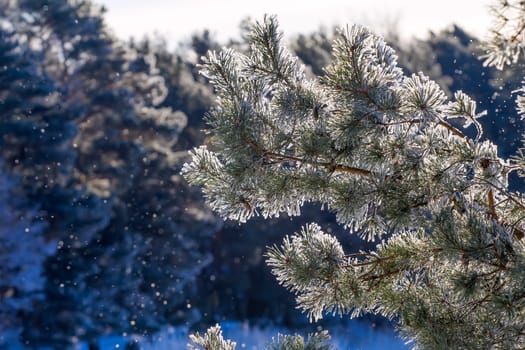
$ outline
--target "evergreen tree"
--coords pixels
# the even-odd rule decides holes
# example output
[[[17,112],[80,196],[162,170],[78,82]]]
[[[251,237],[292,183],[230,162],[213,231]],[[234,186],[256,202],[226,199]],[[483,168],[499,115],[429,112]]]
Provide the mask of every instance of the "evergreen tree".
[[[331,60],[331,37],[334,35],[329,35],[325,32],[322,31],[316,32],[309,35],[300,35],[291,42],[291,49],[312,72],[316,76],[320,76],[324,74],[323,69]]]
[[[0,276],[2,276],[0,283],[0,341],[0,348],[5,349],[18,340],[18,336],[22,328],[22,315],[32,309],[32,304],[43,297],[42,293],[44,282],[42,267],[44,259],[53,253],[56,247],[56,241],[46,239],[45,234],[46,222],[39,219],[39,211],[27,199],[19,181],[13,176],[7,173],[4,163],[0,161]]]
[[[196,64],[199,57],[205,54],[208,50],[217,49],[220,45],[212,39],[208,31],[193,35],[190,42],[181,44],[178,50],[172,52],[168,50],[166,42],[157,38],[153,39],[146,39],[138,43],[130,43],[141,54],[154,56],[159,75],[163,76],[167,92],[165,98],[159,106],[170,108],[187,116],[187,124],[178,137],[178,141],[175,146],[175,150],[187,150],[204,142],[205,137],[201,130],[204,126],[203,115],[211,107],[214,98],[211,86],[198,72]]]
[[[95,349],[99,335],[108,333],[147,334],[170,322],[189,320],[199,313],[188,306],[195,293],[192,283],[194,276],[211,260],[201,247],[201,240],[217,230],[217,222],[193,191],[181,180],[177,169],[186,155],[173,151],[186,121],[184,114],[162,105],[168,91],[151,52],[141,52],[115,39],[104,26],[103,9],[87,1],[52,0],[48,1],[19,0],[2,6],[3,16],[14,30],[19,41],[33,48],[39,59],[33,63],[34,76],[17,78],[20,69],[10,63],[1,78],[6,80],[5,96],[25,104],[20,114],[6,109],[5,144],[1,151],[7,162],[23,162],[28,173],[12,168],[26,180],[33,200],[45,215],[44,220],[49,223],[46,233],[57,242],[59,250],[45,262],[44,300],[35,302],[32,310],[23,315],[24,330],[22,336],[26,346],[47,346],[66,348],[85,340]],[[49,85],[42,98],[16,95],[15,84],[27,85],[38,77]],[[19,43],[14,43],[11,50],[1,51],[5,55],[18,52]],[[39,109],[25,106],[31,101],[39,102]],[[39,157],[21,157],[29,151],[38,153]],[[20,130],[31,133],[25,138]],[[45,163],[39,169],[36,161]]]
[[[103,227],[108,220],[107,212],[101,208],[102,203],[98,201],[74,181],[74,171],[75,153],[70,146],[76,132],[76,122],[78,115],[74,107],[62,108],[58,103],[60,98],[58,89],[54,82],[43,70],[43,58],[39,53],[31,50],[25,45],[23,36],[17,31],[0,30],[0,63],[3,68],[0,77],[0,89],[2,97],[0,105],[2,117],[0,121],[0,153],[5,162],[5,171],[20,179],[20,188],[28,203],[29,208],[38,208],[38,219],[42,226],[42,240],[62,244],[64,239],[75,245],[83,245],[90,240],[94,232]],[[30,307],[20,312],[20,323],[25,323],[45,296],[42,289],[34,292],[43,294],[42,299],[35,298]],[[15,226],[4,228],[14,234],[20,232],[14,222],[9,222]],[[35,249],[35,261],[43,262],[43,259]],[[28,239],[27,244],[36,244],[34,240]],[[44,269],[35,267],[36,273]],[[6,22],[13,18],[6,16]],[[37,284],[43,287],[46,283]]]
[[[304,67],[280,43],[281,37],[274,16],[254,25],[249,38],[251,46],[247,55],[230,50],[209,53],[202,70],[214,85],[218,96],[217,106],[209,112],[212,151],[203,146],[193,150],[193,161],[185,165],[183,173],[190,182],[202,186],[209,205],[224,218],[244,222],[255,215],[274,217],[284,213],[298,216],[304,203],[317,202],[335,213],[340,224],[368,239],[384,238],[374,250],[345,253],[336,238],[326,233],[316,224],[310,224],[267,252],[268,262],[280,283],[296,294],[298,305],[313,320],[320,319],[324,313],[350,314],[377,313],[396,320],[401,334],[417,348],[434,349],[511,349],[525,346],[524,285],[525,252],[523,242],[525,205],[521,195],[508,189],[507,178],[511,171],[523,172],[525,162],[521,156],[509,161],[498,157],[498,147],[489,141],[481,141],[482,129],[478,119],[485,114],[476,112],[476,103],[460,90],[451,102],[437,84],[421,73],[405,76],[398,66],[396,53],[380,38],[359,25],[342,31],[334,44],[334,62],[326,68],[326,76],[321,79],[305,79]],[[475,129],[471,138],[450,122],[456,118]],[[523,97],[518,97],[518,112],[525,112]],[[517,34],[509,36],[515,40],[524,32],[520,21]],[[488,56],[488,63],[501,61],[498,54]],[[511,5],[525,11],[523,4],[516,2]],[[518,52],[524,48],[522,40]]]
[[[74,111],[62,109],[55,107],[59,98],[57,89],[53,81],[41,71],[40,62],[38,55],[19,42],[15,33],[1,30],[0,35],[1,52],[0,57],[0,63],[3,68],[0,83],[0,89],[3,97],[0,103],[2,118],[0,122],[0,129],[2,133],[1,146],[1,152],[6,164],[11,170],[24,178],[24,184],[32,195],[38,196],[40,191],[49,192],[56,186],[64,186],[72,176],[72,166],[75,160],[75,154],[69,147],[68,143],[76,134]]]

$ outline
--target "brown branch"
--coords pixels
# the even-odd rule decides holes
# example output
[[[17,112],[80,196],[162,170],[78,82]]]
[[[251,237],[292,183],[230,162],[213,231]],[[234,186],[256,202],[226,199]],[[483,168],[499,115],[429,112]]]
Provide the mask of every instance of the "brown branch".
[[[492,189],[490,189],[487,194],[487,201],[489,213],[490,217],[505,227],[509,227],[513,229],[513,235],[515,239],[520,240],[525,237],[525,232],[515,226],[516,224],[512,225],[508,223],[503,219],[499,219],[496,210],[496,206],[494,198],[494,194]],[[484,182],[497,190],[503,194],[508,198],[505,199],[512,201],[524,209],[524,204],[520,201],[515,198],[505,190],[495,185],[489,181],[485,180],[482,182]],[[481,167],[485,169],[490,165],[490,160],[485,158],[481,160]]]
[[[525,237],[525,233],[520,229],[515,227],[516,226],[509,226],[513,228],[513,234],[514,238],[515,238],[519,241],[523,239]],[[503,224],[505,224],[504,221]]]
[[[503,219],[499,218],[495,209],[496,206],[494,198],[494,193],[492,189],[490,189],[487,194],[487,198],[489,213],[491,217],[502,225],[513,229],[513,235],[515,239],[520,240],[525,237],[525,232],[515,226],[517,222],[514,224],[510,224]],[[485,179],[478,179],[482,182],[490,186],[506,197],[506,199],[512,201],[520,207],[525,209],[524,203],[520,200],[516,198],[505,189],[500,187],[489,181]],[[486,168],[489,166],[490,160],[486,159],[481,159],[481,167]]]
[[[498,220],[498,216],[496,212],[495,205],[494,197],[492,189],[488,191],[487,198],[489,214],[491,217],[493,219],[497,221]]]
[[[328,163],[322,163],[318,165],[320,165],[325,167],[330,168],[330,170],[336,171],[345,172],[357,175],[366,176],[370,176],[371,172],[367,170],[362,169],[343,165],[332,165]]]
[[[266,158],[270,158],[275,161],[281,162],[290,161],[323,167],[333,172],[335,171],[344,172],[356,175],[363,176],[369,176],[372,174],[371,171],[349,166],[344,165],[340,164],[336,164],[332,162],[319,162],[308,160],[293,156],[289,155],[285,155],[265,150],[264,148],[259,145],[254,141],[248,137],[244,131],[237,122],[237,126],[239,129],[240,135],[244,142],[259,153]]]
[[[344,165],[340,164],[335,164],[331,162],[320,162],[309,160],[289,155],[285,155],[277,153],[267,151],[262,154],[266,158],[271,158],[272,160],[284,162],[289,161],[307,164],[315,166],[323,167],[331,171],[335,171],[344,172],[356,175],[365,176],[371,176],[371,171],[354,167]],[[249,145],[253,145],[250,142]]]
[[[453,134],[461,138],[466,139],[467,139],[466,135],[464,134],[458,129],[441,119],[439,119],[438,125],[445,127],[448,130]]]
[[[502,194],[509,200],[513,202],[523,209],[525,209],[525,203],[524,203],[519,199],[515,198],[511,193],[508,193],[506,189],[499,186],[485,179],[481,178],[477,178],[479,181],[488,185],[495,189],[501,194]]]
[[[373,254],[366,252],[356,252],[358,253],[353,253],[347,254],[344,256],[348,258],[355,257],[369,257]]]
[[[525,30],[525,23],[522,23],[520,27],[518,29],[516,33],[510,37],[510,41],[511,43],[515,43]]]
[[[376,259],[368,261],[356,262],[357,263],[352,263],[347,267],[360,267],[364,266],[377,265],[381,263],[386,260],[391,260],[395,258],[395,256],[389,256],[385,257],[377,257]]]
[[[376,102],[365,89],[358,89],[360,90],[354,89],[344,88],[340,85],[336,85],[336,89],[347,92],[356,93],[366,98],[368,102],[374,106],[380,112],[392,111],[396,111],[398,108],[386,109],[382,108],[376,104]],[[463,139],[467,139],[466,135],[456,128],[450,124],[441,119],[436,123],[445,128],[455,135]],[[417,123],[424,121],[421,119],[414,119],[414,120],[406,121],[412,123],[412,122]]]

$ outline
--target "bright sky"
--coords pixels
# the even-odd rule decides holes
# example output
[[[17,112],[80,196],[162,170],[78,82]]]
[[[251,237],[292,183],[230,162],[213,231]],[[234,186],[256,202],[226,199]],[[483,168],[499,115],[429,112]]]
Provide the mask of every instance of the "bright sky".
[[[192,33],[208,28],[220,41],[239,36],[238,26],[241,20],[248,16],[260,20],[265,13],[277,14],[281,29],[288,35],[311,32],[323,25],[329,28],[335,25],[343,25],[357,23],[366,25],[381,33],[395,24],[403,38],[417,37],[424,38],[430,30],[436,31],[444,28],[452,23],[457,23],[471,33],[483,35],[490,22],[487,6],[495,1],[485,0],[408,0],[404,1],[396,0],[263,0],[256,1],[248,0],[149,0],[145,1],[119,0],[94,0],[105,5],[109,11],[106,18],[110,26],[119,37],[126,39],[130,37],[140,38],[145,34],[159,33],[167,37],[171,47],[181,40],[187,39]]]

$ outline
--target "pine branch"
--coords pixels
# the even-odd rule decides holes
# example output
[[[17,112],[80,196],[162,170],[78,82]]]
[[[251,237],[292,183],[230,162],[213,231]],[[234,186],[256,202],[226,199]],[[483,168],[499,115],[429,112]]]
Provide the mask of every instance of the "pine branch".
[[[327,169],[331,172],[343,172],[363,176],[371,176],[372,173],[370,171],[354,167],[338,164],[331,162],[322,162],[310,160],[305,159],[293,156],[286,155],[270,152],[264,152],[263,155],[266,159],[271,159],[280,162],[295,162],[299,164],[306,164],[311,165],[317,167],[322,167]]]
[[[456,128],[443,120],[439,120],[437,124],[444,127],[448,130],[453,134],[463,139],[467,139],[466,135]]]
[[[431,349],[456,348],[512,348],[525,343],[523,309],[525,255],[522,241],[525,206],[520,196],[508,189],[507,176],[512,169],[498,155],[496,144],[480,140],[482,130],[475,102],[460,90],[451,102],[438,85],[422,73],[406,76],[397,65],[395,53],[382,39],[360,26],[351,27],[334,43],[334,63],[327,67],[324,78],[312,82],[303,80],[302,69],[281,45],[275,19],[265,18],[264,24],[257,24],[251,35],[251,51],[249,56],[240,55],[234,66],[225,65],[224,75],[216,69],[218,83],[224,85],[211,124],[218,156],[202,154],[201,158],[209,157],[209,169],[196,163],[188,168],[188,178],[204,186],[207,193],[212,193],[214,209],[243,221],[258,207],[268,216],[287,211],[296,214],[305,201],[316,200],[334,211],[339,222],[355,231],[362,230],[367,237],[388,233],[387,237],[371,251],[346,254],[335,238],[322,232],[318,225],[309,225],[300,233],[286,238],[282,246],[268,248],[267,261],[279,282],[296,294],[299,307],[312,319],[320,319],[326,312],[357,314],[371,312],[398,319],[400,328],[418,347]],[[464,129],[474,124],[478,135],[472,140],[461,130],[448,122],[453,118],[461,118]],[[220,174],[207,178],[192,171]],[[233,82],[234,92],[228,90],[227,78]],[[355,176],[331,176],[336,172]],[[524,162],[516,160],[516,169]],[[221,176],[227,184],[219,184]]]

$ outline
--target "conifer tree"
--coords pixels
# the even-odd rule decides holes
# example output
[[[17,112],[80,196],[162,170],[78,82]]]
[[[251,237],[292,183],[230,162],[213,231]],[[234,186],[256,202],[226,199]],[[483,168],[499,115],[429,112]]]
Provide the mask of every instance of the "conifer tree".
[[[21,238],[25,233],[7,216],[5,230],[18,240],[23,241],[29,246],[43,242],[42,249],[49,244],[54,246],[77,247],[82,246],[91,240],[94,234],[110,220],[103,201],[90,194],[75,179],[74,166],[77,155],[71,146],[77,130],[76,123],[80,116],[77,112],[78,104],[60,106],[60,90],[54,80],[45,72],[43,55],[29,48],[23,34],[12,24],[13,30],[0,30],[0,63],[3,68],[0,80],[0,91],[2,95],[0,129],[2,137],[0,141],[0,154],[5,163],[5,172],[19,181],[20,196],[25,199],[28,212],[35,211],[35,219],[41,227],[39,237],[36,231],[25,239]],[[46,290],[53,284],[59,289],[60,282],[35,278],[35,295],[40,296],[31,299],[30,306],[19,310],[17,321],[19,325],[36,323],[29,322],[47,296]],[[34,252],[34,274],[47,273],[50,265],[36,266],[44,263],[44,258],[52,259],[31,248]],[[2,12],[4,22],[8,23],[14,19]],[[24,269],[24,266],[10,266],[9,269]],[[28,221],[28,229],[32,218],[23,219],[23,212],[20,219]],[[12,302],[7,299],[2,300],[2,304]],[[64,269],[69,265],[67,261],[62,265]],[[33,332],[36,327],[29,327]],[[11,246],[10,251],[16,252]]]
[[[170,322],[185,320],[198,315],[194,308],[187,307],[195,293],[191,280],[211,259],[200,247],[201,239],[217,229],[217,221],[177,174],[187,153],[175,153],[174,147],[186,122],[185,115],[161,104],[168,93],[152,52],[141,52],[114,38],[106,28],[102,9],[88,0],[15,0],[2,5],[0,16],[12,27],[19,41],[33,48],[39,60],[31,67],[33,76],[16,77],[26,72],[7,62],[2,76],[7,86],[0,87],[7,98],[28,106],[34,99],[40,109],[25,107],[20,112],[4,109],[7,117],[0,122],[4,137],[1,151],[7,162],[22,162],[28,172],[23,174],[28,186],[39,190],[32,198],[50,223],[46,232],[58,243],[58,251],[45,262],[44,300],[35,302],[32,310],[24,314],[22,338],[27,346],[47,346],[66,348],[85,340],[95,349],[99,335],[108,333],[147,334]],[[19,154],[28,150],[40,156],[24,158]],[[25,96],[18,96],[18,83],[28,91]],[[0,53],[1,59],[12,52],[7,49]],[[41,80],[50,86],[35,85]],[[36,96],[33,100],[29,94],[34,90]],[[37,168],[37,160],[45,164]]]
[[[246,55],[228,49],[207,54],[201,72],[210,79],[216,89],[217,105],[208,114],[211,137],[209,149],[204,145],[192,151],[193,161],[184,166],[183,173],[191,183],[201,186],[210,206],[224,218],[244,222],[256,215],[274,217],[284,213],[299,216],[304,203],[315,202],[335,213],[340,224],[367,239],[380,241],[374,250],[345,253],[337,239],[313,222],[267,251],[267,261],[280,283],[296,294],[298,306],[313,320],[318,320],[326,313],[358,315],[373,312],[396,320],[401,335],[419,349],[517,349],[525,346],[525,264],[524,225],[525,203],[521,194],[508,189],[508,174],[515,171],[522,175],[525,168],[522,153],[511,160],[499,158],[497,145],[483,139],[476,103],[461,91],[456,91],[451,102],[437,84],[422,73],[406,76],[398,66],[395,52],[379,37],[362,27],[354,26],[342,30],[334,43],[334,60],[326,69],[324,78],[306,80],[303,65],[283,47],[275,17],[265,17],[264,21],[255,24],[249,36],[250,50]],[[508,51],[488,55],[488,64],[505,62]],[[522,23],[511,37],[512,45],[524,31]],[[524,98],[518,96],[518,112],[525,113]],[[203,348],[230,349],[230,344],[208,347]],[[462,121],[463,128],[452,126],[451,120]],[[471,127],[474,137],[466,137],[464,129]],[[512,59],[524,48],[522,40]],[[524,8],[522,2],[512,2],[512,6]]]
[[[47,223],[39,219],[39,208],[34,206],[27,198],[19,180],[15,176],[8,174],[4,163],[0,160],[0,277],[0,330],[0,349],[8,349],[10,344],[16,342],[22,329],[22,320],[20,316],[24,313],[30,311],[35,300],[42,299],[44,280],[42,273],[43,261],[56,250],[56,242],[52,240],[47,240],[44,233]]]

